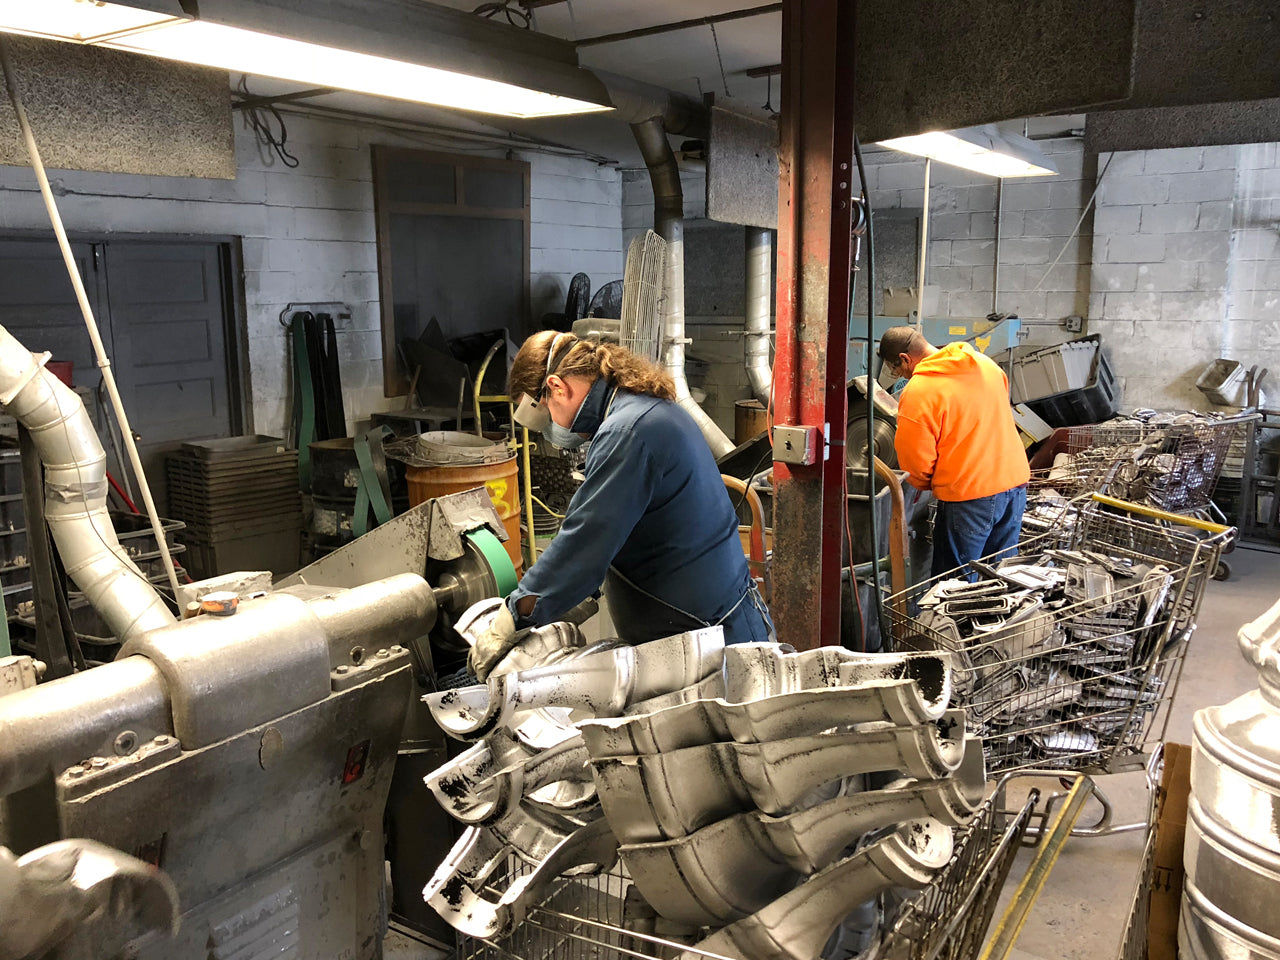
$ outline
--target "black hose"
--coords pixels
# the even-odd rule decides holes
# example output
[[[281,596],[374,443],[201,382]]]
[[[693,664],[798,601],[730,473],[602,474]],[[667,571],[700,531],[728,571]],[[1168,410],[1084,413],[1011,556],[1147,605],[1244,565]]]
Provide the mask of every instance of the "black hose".
[[[882,651],[888,652],[891,646],[891,638],[885,628],[884,610],[878,570],[879,546],[877,526],[876,476],[874,467],[875,447],[875,417],[874,394],[876,379],[874,375],[874,295],[876,288],[874,251],[873,218],[865,167],[858,137],[855,132],[853,143],[866,215],[867,259],[867,316],[866,337],[867,467],[869,532],[875,566],[873,594],[877,625],[880,633]],[[864,650],[868,631],[864,623]],[[856,591],[856,580],[851,584]]]

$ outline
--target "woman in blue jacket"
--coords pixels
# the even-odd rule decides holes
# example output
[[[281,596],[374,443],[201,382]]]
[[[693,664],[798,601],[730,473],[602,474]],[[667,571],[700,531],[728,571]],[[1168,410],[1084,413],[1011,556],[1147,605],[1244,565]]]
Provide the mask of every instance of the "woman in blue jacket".
[[[473,650],[472,667],[483,678],[509,647],[516,629],[553,623],[603,584],[611,616],[621,639],[635,644],[718,623],[724,627],[726,642],[772,641],[775,633],[766,606],[748,572],[735,513],[712,454],[692,419],[676,405],[673,380],[659,366],[619,346],[581,339],[572,334],[544,331],[527,339],[515,358],[507,381],[509,395],[522,401],[516,419],[538,430],[554,445],[571,448],[589,441],[584,480],[570,502],[558,534],[507,600],[511,626],[498,629],[492,640]]]

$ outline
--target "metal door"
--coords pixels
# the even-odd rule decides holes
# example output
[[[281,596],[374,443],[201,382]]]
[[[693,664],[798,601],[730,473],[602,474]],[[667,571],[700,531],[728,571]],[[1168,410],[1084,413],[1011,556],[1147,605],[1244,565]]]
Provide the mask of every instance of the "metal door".
[[[115,349],[113,364],[133,431],[140,435],[139,453],[160,502],[164,483],[164,455],[185,441],[230,436],[233,432],[226,317],[225,266],[222,244],[137,241],[111,241],[104,244],[107,299]]]
[[[228,244],[208,241],[150,240],[115,240],[72,245],[131,425],[139,439],[140,456],[162,513],[165,509],[163,456],[186,440],[229,436],[238,431],[240,418],[230,374],[233,364],[228,337],[232,313],[228,291]],[[99,376],[92,350],[59,250],[52,240],[0,240],[0,321],[31,350],[52,352],[53,359],[74,361],[76,386],[97,387]]]

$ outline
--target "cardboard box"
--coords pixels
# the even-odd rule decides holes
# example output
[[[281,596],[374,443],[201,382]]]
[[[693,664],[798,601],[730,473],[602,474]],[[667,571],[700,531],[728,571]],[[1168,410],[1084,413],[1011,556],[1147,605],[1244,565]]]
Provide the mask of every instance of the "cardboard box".
[[[1190,788],[1191,746],[1167,742],[1164,746],[1163,770],[1158,792],[1153,869],[1148,918],[1148,960],[1178,960],[1177,932],[1184,877],[1183,853]]]

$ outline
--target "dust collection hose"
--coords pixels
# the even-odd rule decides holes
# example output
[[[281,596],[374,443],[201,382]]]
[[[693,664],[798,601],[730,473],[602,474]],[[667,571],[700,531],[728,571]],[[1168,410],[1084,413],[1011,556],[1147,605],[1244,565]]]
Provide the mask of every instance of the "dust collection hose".
[[[46,469],[46,512],[49,526],[67,571],[118,637],[124,640],[138,633],[175,622],[161,598],[120,547],[106,510],[106,456],[79,397],[43,369],[43,362],[5,331],[0,338],[0,398],[19,421],[30,430]],[[5,41],[0,37],[0,65],[60,249],[107,389],[174,595],[178,592],[177,576],[109,362],[16,85]]]

